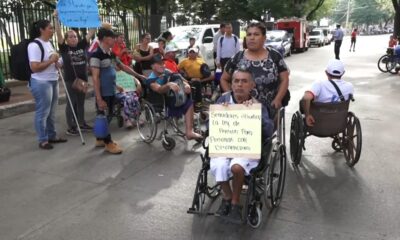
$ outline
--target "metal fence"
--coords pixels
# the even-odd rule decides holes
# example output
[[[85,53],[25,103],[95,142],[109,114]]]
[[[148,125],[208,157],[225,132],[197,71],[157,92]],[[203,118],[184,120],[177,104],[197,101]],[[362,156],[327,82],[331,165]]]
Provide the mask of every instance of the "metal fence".
[[[0,68],[6,78],[7,79],[11,78],[9,62],[10,62],[10,47],[29,37],[29,29],[32,23],[40,19],[49,19],[54,25],[54,20],[52,16],[54,9],[51,5],[40,2],[32,5],[27,5],[13,4],[8,1],[0,0]],[[133,47],[137,42],[138,44],[140,34],[144,32],[144,24],[141,18],[129,11],[118,13],[112,12],[100,11],[101,20],[110,23],[116,28],[116,31],[124,33],[125,35],[128,47]],[[87,29],[79,29],[80,35],[83,36],[87,31]],[[57,43],[56,34],[54,34],[52,41],[53,43]],[[68,28],[64,27],[64,31]],[[57,44],[53,45],[57,48]]]

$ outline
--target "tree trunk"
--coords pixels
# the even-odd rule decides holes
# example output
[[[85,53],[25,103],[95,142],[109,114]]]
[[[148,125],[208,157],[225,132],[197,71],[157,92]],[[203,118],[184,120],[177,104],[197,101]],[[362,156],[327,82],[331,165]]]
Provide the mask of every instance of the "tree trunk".
[[[394,36],[399,36],[400,34],[400,10],[398,9],[397,8],[395,13],[394,28]]]
[[[127,19],[127,10],[125,9],[123,10],[121,15],[119,14],[118,14],[121,20],[123,26],[124,34],[125,42],[126,40],[126,46],[127,44],[128,48],[130,48],[132,47],[131,44],[129,37],[129,31],[127,22],[126,17]]]

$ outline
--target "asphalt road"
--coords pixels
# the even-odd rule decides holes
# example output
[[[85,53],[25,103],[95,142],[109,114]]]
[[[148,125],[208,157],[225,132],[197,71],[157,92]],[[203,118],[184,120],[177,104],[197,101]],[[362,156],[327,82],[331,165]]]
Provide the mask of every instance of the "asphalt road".
[[[178,139],[178,146],[171,152],[166,152],[158,141],[150,145],[140,141],[136,130],[118,129],[115,122],[112,127],[113,137],[126,149],[122,155],[113,156],[93,147],[94,139],[90,133],[85,135],[88,144],[82,146],[78,137],[69,137],[69,142],[56,146],[54,150],[46,152],[38,149],[33,128],[33,112],[0,120],[0,239],[75,240],[220,239],[324,239],[400,239],[399,219],[400,213],[400,163],[398,159],[400,152],[400,127],[398,123],[400,116],[400,77],[378,72],[376,64],[378,58],[385,53],[388,36],[362,36],[358,38],[356,52],[348,52],[349,39],[344,40],[341,57],[346,65],[345,79],[353,83],[355,87],[355,100],[349,108],[360,118],[363,135],[363,147],[360,161],[352,170],[346,165],[343,154],[332,152],[331,140],[312,137],[306,140],[306,147],[301,164],[297,169],[288,164],[286,186],[281,207],[272,211],[265,211],[262,226],[255,230],[246,225],[240,226],[224,223],[212,216],[206,217],[193,216],[185,213],[191,203],[196,177],[201,165],[199,155],[201,149],[193,149],[193,144]],[[311,48],[308,52],[294,55],[286,59],[291,70],[290,88],[293,97],[286,111],[287,137],[289,133],[291,115],[297,110],[297,102],[313,80],[324,78],[325,65],[334,55],[333,45],[320,48]],[[64,106],[60,106],[57,115],[58,129],[65,132]],[[92,100],[87,102],[88,119],[93,119]]]

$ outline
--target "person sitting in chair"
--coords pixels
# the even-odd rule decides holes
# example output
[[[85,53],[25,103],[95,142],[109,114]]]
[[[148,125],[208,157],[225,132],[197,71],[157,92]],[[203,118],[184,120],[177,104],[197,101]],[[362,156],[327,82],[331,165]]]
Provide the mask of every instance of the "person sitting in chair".
[[[165,95],[171,90],[177,94],[181,89],[179,85],[175,82],[170,81],[172,74],[169,70],[166,70],[165,65],[162,59],[161,55],[157,54],[152,57],[152,72],[147,79],[146,84],[150,86],[151,90],[159,94]],[[183,114],[185,117],[186,133],[186,137],[188,140],[195,139],[202,139],[201,135],[193,131],[193,122],[194,114],[193,103],[190,98],[186,98],[186,100],[183,105],[178,107],[169,105],[167,107],[168,117],[181,117]],[[189,84],[183,81],[184,90],[185,94],[190,94],[191,90]]]
[[[206,74],[202,71],[202,67],[208,68],[207,64],[205,62],[202,58],[198,56],[199,49],[197,47],[193,47],[188,50],[188,57],[184,59],[180,62],[178,66],[179,70],[184,77],[189,80],[190,84],[194,89],[193,98],[196,108],[201,108],[202,104],[202,85],[208,82],[212,82],[214,79],[214,75],[208,70]]]
[[[219,157],[210,159],[210,168],[212,173],[221,185],[223,196],[222,202],[215,214],[231,222],[240,224],[242,221],[241,207],[239,205],[240,196],[245,177],[245,175],[249,175],[251,169],[255,168],[258,164],[257,159],[235,158],[229,158]],[[226,105],[229,104],[239,104],[250,105],[253,103],[258,103],[258,101],[251,96],[252,89],[256,86],[251,71],[239,69],[233,73],[232,88],[232,92],[228,92],[221,96],[217,101],[217,103]],[[272,136],[274,125],[273,121],[269,117],[268,110],[262,104],[262,138],[266,139]],[[232,190],[228,180],[233,174],[233,179]]]
[[[336,102],[348,100],[353,93],[354,92],[353,85],[349,82],[342,80],[342,76],[343,76],[345,72],[345,68],[343,62],[339,60],[334,59],[329,61],[325,72],[327,76],[327,79],[320,81],[316,81],[312,84],[310,89],[306,91],[303,97],[304,103],[304,111],[306,118],[306,124],[311,127],[314,125],[315,121],[314,117],[310,113],[310,109],[311,101],[326,103],[332,102]]]

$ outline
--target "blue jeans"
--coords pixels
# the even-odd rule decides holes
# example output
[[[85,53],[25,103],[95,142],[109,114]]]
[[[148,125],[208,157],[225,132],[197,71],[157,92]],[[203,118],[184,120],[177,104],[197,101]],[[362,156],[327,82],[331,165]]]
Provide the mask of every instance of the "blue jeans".
[[[31,91],[33,96],[35,100],[35,117],[34,121],[35,127],[38,137],[39,143],[45,142],[51,139],[56,139],[55,122],[55,113],[58,102],[59,86],[58,81],[45,81],[37,80],[31,77],[30,83]]]

